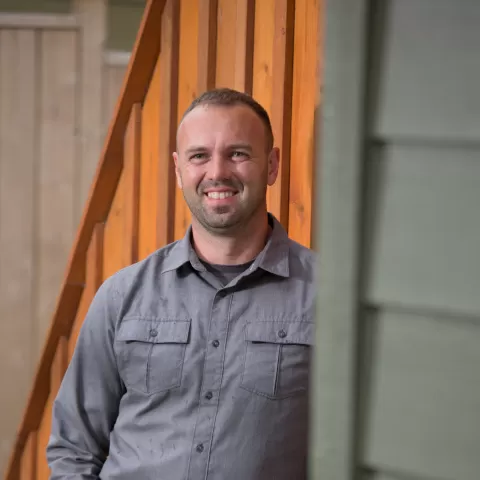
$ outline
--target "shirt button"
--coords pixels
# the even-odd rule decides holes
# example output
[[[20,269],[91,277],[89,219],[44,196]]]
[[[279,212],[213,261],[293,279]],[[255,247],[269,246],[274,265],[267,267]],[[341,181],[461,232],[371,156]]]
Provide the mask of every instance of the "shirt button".
[[[200,453],[202,453],[204,450],[204,445],[202,444],[198,444],[196,447],[196,451]]]
[[[210,391],[205,394],[205,398],[208,400],[211,400],[213,397],[213,393]]]
[[[212,345],[216,348],[218,348],[220,344],[221,343],[217,340],[214,340],[212,343]]]
[[[283,339],[284,338],[287,336],[287,332],[286,334],[285,330],[281,329],[278,333],[278,336]]]
[[[158,335],[158,331],[156,329],[152,328],[151,330],[150,328],[149,335],[152,337],[156,337]]]

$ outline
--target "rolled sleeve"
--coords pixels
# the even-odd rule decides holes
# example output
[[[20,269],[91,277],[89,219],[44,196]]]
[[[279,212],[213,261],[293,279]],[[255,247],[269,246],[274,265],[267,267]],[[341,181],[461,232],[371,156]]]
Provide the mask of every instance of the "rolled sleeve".
[[[118,373],[114,350],[115,324],[119,302],[119,295],[108,280],[99,289],[92,302],[79,334],[75,350],[53,405],[51,434],[47,448],[47,459],[51,472],[50,480],[56,480],[68,478],[89,479],[98,478],[109,451],[109,437],[117,417],[121,398],[124,392],[124,387]]]

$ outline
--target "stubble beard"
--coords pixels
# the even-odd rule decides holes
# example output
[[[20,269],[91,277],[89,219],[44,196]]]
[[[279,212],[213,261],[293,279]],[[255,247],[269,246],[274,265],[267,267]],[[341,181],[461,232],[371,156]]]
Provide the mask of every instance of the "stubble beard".
[[[266,205],[266,188],[264,193],[250,206],[240,204],[236,206],[221,206],[209,208],[203,203],[203,199],[198,197],[192,198],[184,195],[185,200],[193,216],[202,226],[207,231],[215,235],[231,235],[245,227],[256,213]]]

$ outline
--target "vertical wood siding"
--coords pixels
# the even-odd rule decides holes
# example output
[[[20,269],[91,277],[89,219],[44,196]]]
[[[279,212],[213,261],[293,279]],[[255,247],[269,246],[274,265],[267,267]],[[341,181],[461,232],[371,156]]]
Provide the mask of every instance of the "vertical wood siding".
[[[46,479],[43,437],[48,426],[52,398],[56,393],[56,384],[47,390],[40,387],[42,378],[54,368],[54,353],[59,348],[66,348],[66,356],[71,357],[82,322],[92,298],[101,281],[117,271],[183,235],[190,222],[190,214],[175,182],[172,155],[175,145],[175,131],[184,111],[196,96],[211,87],[232,87],[252,94],[270,112],[277,145],[282,149],[282,165],[278,184],[268,192],[268,207],[283,223],[292,238],[307,246],[311,246],[312,218],[314,114],[319,105],[318,87],[319,0],[149,0],[121,93],[119,73],[112,68],[102,79],[112,87],[102,102],[116,108],[103,153],[96,158],[97,171],[90,188],[90,198],[73,244],[69,263],[40,363],[7,473],[7,480],[17,480],[19,471],[31,472],[31,457],[37,451],[36,473],[27,478]],[[94,102],[84,92],[76,96],[83,106]],[[72,295],[76,301],[74,310],[66,305],[67,294]],[[72,291],[74,279],[84,285],[82,291]],[[64,337],[66,347],[59,347],[59,339]],[[72,67],[66,62],[57,68],[67,69]],[[69,109],[68,96],[61,108]],[[83,113],[79,126],[88,121]],[[72,245],[71,231],[67,242]]]
[[[125,54],[112,64],[103,50],[104,26],[98,16],[102,12],[104,0],[89,0],[73,15],[23,15],[0,16],[0,367],[0,383],[12,383],[0,396],[0,473],[4,470],[33,376],[49,328],[68,258],[105,137],[126,71]],[[24,460],[30,469],[37,468],[35,461]],[[38,431],[38,441],[42,440],[42,432]]]

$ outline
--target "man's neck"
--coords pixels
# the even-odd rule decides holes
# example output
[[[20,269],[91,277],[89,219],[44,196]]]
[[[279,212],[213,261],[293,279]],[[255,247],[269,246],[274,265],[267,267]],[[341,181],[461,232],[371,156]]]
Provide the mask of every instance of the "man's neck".
[[[215,235],[208,231],[196,221],[192,221],[192,244],[199,258],[209,263],[219,265],[235,265],[247,263],[252,260],[263,250],[270,232],[270,227],[268,223],[268,218],[267,213],[252,221],[248,228],[243,228],[230,235]]]

